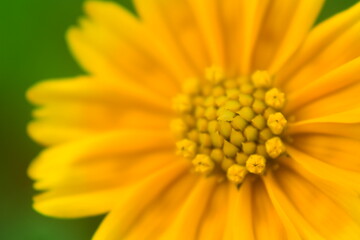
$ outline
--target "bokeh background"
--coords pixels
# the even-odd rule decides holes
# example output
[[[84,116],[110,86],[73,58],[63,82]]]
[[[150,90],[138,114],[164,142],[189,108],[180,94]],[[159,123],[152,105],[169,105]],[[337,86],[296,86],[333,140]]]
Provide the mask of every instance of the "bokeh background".
[[[76,64],[67,48],[64,36],[66,29],[70,26],[76,24],[77,19],[82,15],[82,7],[84,0],[14,0],[10,1],[1,1],[0,8],[0,138],[0,240],[89,240],[103,217],[70,220],[56,219],[43,216],[31,209],[33,191],[31,181],[26,174],[27,166],[41,149],[41,147],[32,142],[26,134],[26,124],[31,118],[31,106],[25,100],[25,90],[38,81],[49,78],[76,76],[82,73],[81,68]],[[328,0],[317,22],[319,22],[346,8],[359,1],[355,0]],[[114,0],[132,11],[134,11],[131,0]]]

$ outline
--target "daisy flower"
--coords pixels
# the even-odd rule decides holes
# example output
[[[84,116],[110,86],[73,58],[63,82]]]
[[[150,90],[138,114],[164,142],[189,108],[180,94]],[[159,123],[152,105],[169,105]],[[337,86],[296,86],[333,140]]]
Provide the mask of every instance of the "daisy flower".
[[[360,3],[313,28],[314,22],[323,4],[324,0],[226,0],[134,0],[137,16],[111,2],[88,1],[85,5],[86,17],[81,19],[79,26],[69,29],[67,37],[72,53],[88,74],[72,78],[49,80],[38,84],[28,91],[28,99],[39,107],[34,112],[35,119],[28,127],[31,137],[47,147],[29,167],[29,174],[35,181],[34,187],[42,192],[34,198],[34,208],[43,214],[56,217],[71,218],[107,214],[94,236],[94,240],[135,239],[214,239],[360,239],[360,73]]]

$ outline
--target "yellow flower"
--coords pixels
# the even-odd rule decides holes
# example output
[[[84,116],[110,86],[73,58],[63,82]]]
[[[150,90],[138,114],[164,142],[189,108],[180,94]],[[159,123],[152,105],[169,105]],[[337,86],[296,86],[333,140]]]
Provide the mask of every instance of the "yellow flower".
[[[110,239],[301,239],[360,239],[360,73],[360,3],[313,28],[314,22],[323,4],[323,0],[233,0],[223,1],[201,0],[134,0],[138,17],[113,3],[91,1],[84,4],[88,17],[80,20],[80,26],[69,29],[67,38],[75,56],[88,75],[73,78],[47,81],[34,86],[28,93],[29,100],[40,107],[33,112],[36,120],[29,125],[30,136],[47,147],[31,165],[28,173],[35,181],[35,188],[44,192],[35,197],[34,208],[45,215],[71,218],[109,213],[93,237],[97,240]]]

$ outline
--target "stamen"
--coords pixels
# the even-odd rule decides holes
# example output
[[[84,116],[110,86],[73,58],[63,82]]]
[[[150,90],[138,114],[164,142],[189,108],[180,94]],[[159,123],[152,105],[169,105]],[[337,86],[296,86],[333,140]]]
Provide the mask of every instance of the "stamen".
[[[208,120],[215,120],[217,116],[217,110],[213,107],[209,107],[205,110],[204,115]]]
[[[275,114],[277,111],[271,107],[269,107],[265,109],[264,114],[263,114],[266,119],[270,117],[269,116],[272,114]]]
[[[208,127],[208,121],[204,118],[199,118],[197,121],[196,125],[198,130],[200,131],[198,132],[206,132]]]
[[[219,130],[220,134],[226,138],[227,139],[229,139],[231,132],[232,128],[230,123],[228,122],[223,121],[219,121]]]
[[[208,175],[209,174],[214,170],[215,166],[214,162],[212,161],[208,155],[202,154],[197,154],[195,158],[192,160],[192,164],[194,165],[195,172],[202,174]]]
[[[192,105],[190,97],[186,95],[181,94],[179,95],[173,99],[173,108],[176,112],[181,113],[186,113],[191,111],[192,107]]]
[[[248,141],[256,141],[258,138],[258,130],[254,127],[250,125],[245,128],[244,133],[245,136]]]
[[[238,184],[242,183],[245,178],[246,174],[247,176],[247,171],[245,167],[242,166],[237,164],[234,164],[228,168],[227,173],[227,178],[232,182],[236,184]]]
[[[227,89],[226,92],[226,96],[230,99],[238,99],[240,93],[238,89],[234,88],[230,88],[232,89]]]
[[[190,131],[187,135],[187,137],[191,140],[195,142],[198,142],[199,140],[199,132],[196,130],[194,129]]]
[[[261,114],[265,111],[266,107],[265,103],[261,100],[257,99],[255,99],[253,105],[252,103],[252,107],[255,113],[260,114]]]
[[[238,131],[237,131],[234,129],[233,128],[230,136],[230,142],[236,146],[239,147],[241,147],[243,142],[245,141],[245,138],[242,132]]]
[[[228,97],[226,96],[219,96],[221,97],[217,97],[215,100],[215,103],[217,107],[219,107],[223,106],[228,99]]]
[[[267,121],[267,124],[270,129],[274,134],[278,135],[282,133],[284,129],[287,124],[287,120],[285,118],[282,113],[278,112],[274,114],[270,114],[270,115]]]
[[[232,127],[237,130],[243,131],[248,124],[248,122],[240,116],[237,116],[233,118],[232,123]]]
[[[281,109],[284,107],[285,101],[285,94],[280,91],[276,88],[272,88],[272,89],[266,92],[265,96],[265,100],[266,104],[276,109]]]
[[[215,97],[223,96],[225,94],[225,90],[222,86],[218,86],[214,88],[212,92],[212,95]]]
[[[236,153],[240,150],[237,147],[225,140],[224,142],[223,151],[225,155],[226,156],[232,158],[236,156]]]
[[[251,121],[252,119],[255,115],[255,114],[252,108],[250,107],[244,107],[239,111],[237,112],[242,118],[248,121]]]
[[[244,83],[242,84],[241,84],[240,88],[240,92],[247,94],[252,94],[254,90],[254,86],[250,83]]]
[[[276,158],[280,156],[281,154],[285,152],[285,147],[282,141],[279,137],[274,137],[270,139],[265,143],[266,150],[268,154],[271,158]]]
[[[260,132],[260,139],[264,141],[265,141],[271,138],[272,136],[273,138],[273,135],[270,129],[268,128],[266,128],[261,131]]]
[[[258,90],[257,88],[253,94],[254,97],[259,100],[264,100],[266,92],[267,91],[263,88],[258,88]]]
[[[215,66],[212,67],[208,68],[207,68],[205,72],[205,78],[209,81],[215,84],[217,84],[224,80],[225,76],[223,69],[219,67]]]
[[[264,172],[266,165],[266,161],[265,157],[260,155],[254,154],[255,155],[251,155],[246,162],[246,169],[250,172],[256,174],[261,174]]]
[[[223,136],[218,133],[220,132],[212,132],[211,134],[210,132],[210,137],[213,145],[214,147],[221,148],[223,146],[224,142],[224,138]]]
[[[267,156],[266,148],[264,144],[260,144],[258,145],[257,146],[256,153],[263,156]]]
[[[247,160],[249,156],[244,153],[237,153],[236,160],[237,163],[243,166],[245,166]]]
[[[176,137],[180,139],[184,137],[186,132],[187,132],[188,128],[187,124],[181,119],[179,118],[172,120],[170,126],[171,131],[172,131],[175,136]]]
[[[199,137],[199,141],[201,146],[206,147],[210,147],[212,146],[212,142],[209,134],[207,133],[201,133]]]
[[[235,117],[235,113],[227,109],[223,109],[223,107],[218,113],[219,116],[218,116],[217,120],[222,121],[233,121],[231,120]]]
[[[272,78],[270,74],[266,71],[256,71],[251,77],[252,81],[254,85],[254,86],[259,88],[263,87],[267,88],[271,86],[272,82]]]
[[[256,143],[254,142],[246,142],[242,144],[242,149],[244,153],[249,155],[255,153],[256,151]]]
[[[258,129],[259,130],[261,130],[265,128],[266,124],[265,118],[262,115],[258,115],[254,117],[251,121],[252,125]]]
[[[180,155],[181,155],[186,158],[193,158],[196,154],[197,150],[197,146],[195,142],[187,139],[183,139],[183,140],[177,142],[176,144],[177,150],[177,154]]]
[[[247,94],[241,94],[243,93],[239,94],[239,103],[243,106],[251,106],[254,100],[254,99],[251,95]]]
[[[189,78],[191,79],[187,79],[183,84],[182,88],[183,92],[191,95],[195,95],[199,93],[200,91],[200,84],[197,78]]]
[[[240,109],[242,105],[241,104],[241,103],[235,100],[230,100],[226,101],[223,107],[226,109],[234,112]]]
[[[221,168],[226,172],[233,164],[235,164],[234,160],[230,158],[224,158],[224,159],[221,164]]]
[[[213,149],[210,155],[211,159],[212,159],[217,162],[219,163],[223,160],[224,156],[224,154],[222,150],[220,149]]]

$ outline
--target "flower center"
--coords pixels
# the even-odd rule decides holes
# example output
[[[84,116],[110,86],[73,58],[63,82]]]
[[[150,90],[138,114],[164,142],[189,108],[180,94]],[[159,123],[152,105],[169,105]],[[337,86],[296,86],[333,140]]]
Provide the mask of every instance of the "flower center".
[[[206,176],[215,175],[226,176],[228,180],[239,185],[249,174],[256,175],[264,174],[280,155],[285,152],[282,136],[287,125],[287,120],[281,112],[286,101],[285,94],[278,89],[272,87],[273,77],[266,71],[257,71],[250,76],[231,78],[227,78],[219,68],[213,67],[206,70],[205,78],[199,79],[194,78],[186,81],[183,86],[183,93],[173,98],[173,108],[180,115],[171,124],[171,128],[178,140],[176,144],[178,154],[192,161],[195,172]]]

